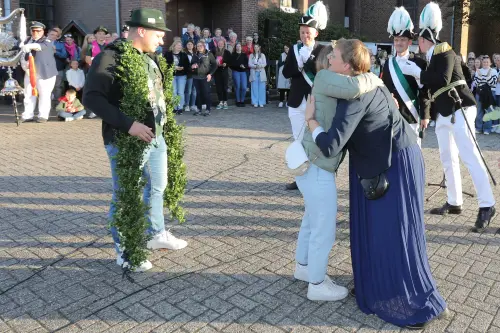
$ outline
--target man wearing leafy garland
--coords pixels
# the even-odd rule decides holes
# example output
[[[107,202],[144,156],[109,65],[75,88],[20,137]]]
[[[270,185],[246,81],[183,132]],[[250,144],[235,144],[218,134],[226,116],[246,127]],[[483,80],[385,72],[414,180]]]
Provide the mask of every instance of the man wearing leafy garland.
[[[113,184],[113,196],[108,217],[117,255],[117,265],[136,271],[149,270],[153,266],[147,259],[148,249],[165,249],[178,250],[187,246],[187,242],[177,238],[165,229],[163,206],[165,200],[171,214],[182,222],[183,218],[182,209],[177,206],[183,194],[186,182],[185,173],[185,166],[182,162],[182,131],[176,124],[172,114],[173,98],[171,92],[172,73],[168,68],[164,59],[155,55],[154,51],[161,45],[167,28],[161,10],[143,8],[132,11],[130,20],[125,23],[130,27],[128,39],[119,39],[105,48],[94,60],[87,77],[83,98],[84,106],[102,118],[102,133],[106,150],[110,161]],[[167,171],[167,160],[170,167]],[[167,143],[169,153],[167,157]]]

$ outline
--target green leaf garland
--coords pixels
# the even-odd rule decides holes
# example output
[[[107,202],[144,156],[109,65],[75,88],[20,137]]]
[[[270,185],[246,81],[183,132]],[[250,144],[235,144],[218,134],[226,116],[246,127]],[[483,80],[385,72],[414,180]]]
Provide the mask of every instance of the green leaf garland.
[[[177,124],[173,111],[179,100],[178,96],[174,96],[173,87],[174,66],[169,66],[163,56],[159,57],[160,68],[164,76],[163,86],[167,109],[166,112],[166,121],[164,125],[163,135],[167,146],[168,154],[168,177],[167,188],[164,194],[164,198],[165,204],[171,214],[171,218],[176,219],[181,223],[185,222],[185,212],[180,204],[184,196],[185,190],[187,183],[187,171],[185,163],[183,162],[185,141],[183,136],[184,126]]]
[[[115,143],[119,151],[115,157],[117,163],[118,187],[116,206],[113,223],[118,229],[121,243],[127,259],[133,268],[138,266],[147,259],[149,252],[146,247],[147,242],[150,238],[147,232],[149,225],[147,215],[149,208],[142,200],[143,190],[145,183],[143,177],[142,166],[144,151],[149,147],[147,143],[125,133],[117,131]],[[187,181],[186,167],[182,160],[184,154],[183,141],[183,128],[177,124],[173,114],[172,81],[172,68],[168,68],[164,59],[160,57],[161,68],[164,74],[164,85],[167,108],[166,121],[164,128],[164,134],[168,152],[168,185],[164,195],[166,204],[170,211],[172,216],[181,222],[185,220],[184,211],[180,205]],[[119,52],[116,53],[116,76],[120,80],[123,93],[123,97],[120,102],[120,111],[139,122],[144,123],[150,110],[149,103],[148,75],[144,69],[144,61],[138,51],[133,48],[131,41],[120,41],[115,44]]]

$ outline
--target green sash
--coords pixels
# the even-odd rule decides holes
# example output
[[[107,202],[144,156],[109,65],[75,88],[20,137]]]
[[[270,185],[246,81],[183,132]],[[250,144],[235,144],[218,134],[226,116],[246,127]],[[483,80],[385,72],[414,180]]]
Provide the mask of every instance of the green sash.
[[[396,56],[392,57],[392,61],[394,68],[396,74],[401,84],[401,85],[417,111],[419,110],[419,104],[415,95],[408,82],[401,70],[396,60]]]

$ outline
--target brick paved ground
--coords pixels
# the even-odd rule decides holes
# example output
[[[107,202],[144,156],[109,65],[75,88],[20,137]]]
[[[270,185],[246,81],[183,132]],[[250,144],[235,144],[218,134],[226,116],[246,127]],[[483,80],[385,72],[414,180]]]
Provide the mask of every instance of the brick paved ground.
[[[218,112],[207,118],[184,115],[179,118],[187,124],[187,163],[189,171],[189,182],[185,205],[189,212],[187,224],[173,226],[173,232],[189,240],[189,248],[176,252],[154,252],[150,258],[155,268],[149,272],[135,275],[136,284],[122,279],[105,225],[105,217],[110,198],[111,181],[107,158],[102,146],[99,120],[87,120],[71,123],[24,124],[16,129],[10,110],[3,106],[0,110],[0,332],[216,332],[356,332],[400,331],[375,317],[362,314],[351,297],[341,302],[320,303],[308,301],[306,297],[307,284],[292,280],[295,241],[303,208],[301,194],[284,191],[283,184],[291,179],[286,173],[282,157],[289,138],[289,124],[285,108],[240,109]],[[491,228],[482,235],[468,233],[476,214],[476,200],[467,199],[463,215],[442,218],[426,215],[428,247],[431,263],[439,288],[452,310],[452,318],[435,322],[427,332],[500,332],[500,236],[493,235],[500,222],[497,216]],[[352,283],[348,231],[348,191],[345,164],[338,175],[339,208],[337,241],[331,256],[328,272],[339,283],[347,286]],[[424,144],[428,181],[438,182],[442,176],[434,133],[430,130]],[[496,160],[500,146],[500,135],[480,136],[481,145],[498,180],[500,175]],[[469,175],[464,171],[464,190],[474,191]],[[443,203],[444,191],[436,197],[436,202]],[[500,198],[499,190],[495,189],[496,198]]]

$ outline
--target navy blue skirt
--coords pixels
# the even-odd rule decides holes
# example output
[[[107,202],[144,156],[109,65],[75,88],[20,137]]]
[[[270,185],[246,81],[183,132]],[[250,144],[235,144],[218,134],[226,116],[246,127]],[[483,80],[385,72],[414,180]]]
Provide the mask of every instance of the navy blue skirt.
[[[425,170],[423,156],[417,144],[393,153],[391,168],[386,172],[390,185],[388,192],[380,199],[371,201],[366,199],[352,163],[350,163],[350,235],[352,262],[357,304],[365,314],[375,314],[383,320],[398,326],[427,322],[440,314],[446,307],[446,303],[438,291],[430,269],[426,248],[424,217],[424,198]]]

